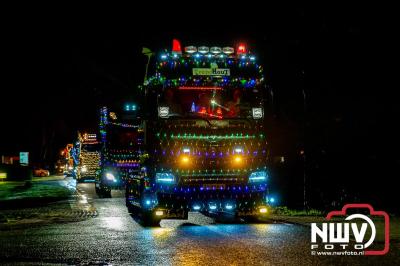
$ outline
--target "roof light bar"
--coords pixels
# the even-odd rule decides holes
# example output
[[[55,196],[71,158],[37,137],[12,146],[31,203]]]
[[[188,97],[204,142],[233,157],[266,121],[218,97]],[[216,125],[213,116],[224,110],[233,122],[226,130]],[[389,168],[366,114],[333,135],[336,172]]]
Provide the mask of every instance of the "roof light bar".
[[[234,48],[230,47],[225,47],[222,49],[223,53],[230,55],[228,54],[233,54],[234,52]]]
[[[222,52],[222,51],[221,47],[211,47],[210,50],[210,52],[214,54],[218,54]]]
[[[185,47],[185,52],[189,53],[190,54],[197,52],[197,48],[194,46],[189,46]]]
[[[204,54],[208,53],[209,51],[209,47],[205,46],[202,46],[198,47],[198,52]]]

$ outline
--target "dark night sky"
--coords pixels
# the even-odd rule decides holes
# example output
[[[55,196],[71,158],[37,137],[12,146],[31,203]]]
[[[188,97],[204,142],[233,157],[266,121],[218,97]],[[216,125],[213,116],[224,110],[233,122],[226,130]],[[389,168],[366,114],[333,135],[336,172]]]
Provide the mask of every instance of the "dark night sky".
[[[271,124],[271,143],[275,142],[275,151],[284,154],[296,153],[298,148],[302,146],[302,127],[304,119],[302,88],[307,94],[307,113],[306,142],[317,161],[321,153],[327,153],[351,162],[356,156],[359,166],[364,162],[378,164],[399,164],[399,156],[391,157],[387,155],[397,144],[396,131],[392,129],[393,120],[398,113],[389,93],[377,79],[385,52],[380,44],[385,41],[371,14],[358,8],[353,9],[325,8],[318,11],[297,8],[276,12],[272,10],[254,12],[254,14],[210,16],[206,22],[195,15],[169,21],[152,19],[152,24],[143,22],[142,18],[135,18],[119,24],[101,23],[97,19],[83,25],[66,22],[58,24],[49,21],[37,24],[23,23],[20,30],[9,29],[7,41],[6,58],[7,69],[1,92],[1,124],[0,154],[28,150],[32,152],[34,158],[39,159],[43,140],[52,141],[52,147],[59,148],[72,140],[77,129],[97,127],[97,108],[103,104],[109,104],[127,97],[143,79],[146,60],[141,54],[141,48],[145,46],[154,50],[170,47],[172,38],[180,39],[183,45],[229,45],[243,39],[257,53],[264,65],[268,84],[274,91],[274,111],[270,114]],[[164,16],[152,13],[151,18]]]

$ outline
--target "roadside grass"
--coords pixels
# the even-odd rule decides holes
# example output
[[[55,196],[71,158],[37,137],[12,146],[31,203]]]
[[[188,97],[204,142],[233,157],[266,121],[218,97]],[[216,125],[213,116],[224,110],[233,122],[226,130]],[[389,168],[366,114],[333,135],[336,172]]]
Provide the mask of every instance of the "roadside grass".
[[[0,183],[0,206],[8,202],[8,201],[28,199],[58,198],[66,198],[70,196],[72,192],[71,190],[63,186],[58,185],[44,184],[37,182],[28,182],[8,182]]]

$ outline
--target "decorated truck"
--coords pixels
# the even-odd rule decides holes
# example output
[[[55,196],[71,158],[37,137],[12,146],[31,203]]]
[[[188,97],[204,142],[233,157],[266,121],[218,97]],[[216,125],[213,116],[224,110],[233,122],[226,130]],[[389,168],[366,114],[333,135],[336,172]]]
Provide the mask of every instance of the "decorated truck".
[[[97,138],[97,134],[93,133],[83,132],[78,132],[78,140],[76,143],[74,154],[75,160],[74,175],[78,182],[89,181],[94,181],[99,170],[100,156],[100,147],[99,142]]]
[[[124,109],[118,108],[113,111],[108,107],[102,107],[100,114],[100,124],[101,150],[100,171],[96,179],[96,192],[102,197],[111,197],[111,190],[116,189],[125,189],[126,180],[130,176],[137,175],[140,169],[140,162],[143,152],[143,143],[144,139],[142,125],[142,121],[138,115],[136,104],[129,103],[124,105]]]
[[[196,211],[212,217],[225,216],[252,218],[268,215],[269,209],[267,194],[268,186],[268,148],[264,125],[264,104],[265,89],[262,66],[258,62],[256,57],[242,43],[236,47],[222,47],[188,46],[182,49],[179,41],[174,40],[172,50],[166,50],[158,54],[154,72],[145,83],[144,89],[147,111],[143,121],[144,143],[146,158],[141,162],[139,174],[128,177],[126,188],[126,204],[130,213],[141,216],[144,224],[157,225],[161,219],[187,219],[189,211]]]

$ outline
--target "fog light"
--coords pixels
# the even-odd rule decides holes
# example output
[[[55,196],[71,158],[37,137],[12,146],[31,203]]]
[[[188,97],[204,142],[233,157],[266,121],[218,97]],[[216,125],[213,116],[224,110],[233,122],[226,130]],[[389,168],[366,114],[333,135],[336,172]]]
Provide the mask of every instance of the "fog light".
[[[212,210],[216,210],[217,209],[217,205],[215,204],[209,204],[209,209]]]
[[[159,210],[155,212],[155,215],[157,216],[161,216],[165,213],[161,210]]]
[[[194,205],[193,208],[193,210],[199,210],[202,208],[198,205]]]
[[[259,209],[259,212],[264,214],[268,212],[268,209],[265,207],[263,207]]]
[[[233,208],[233,206],[229,204],[228,204],[224,207],[228,210],[234,209]]]

